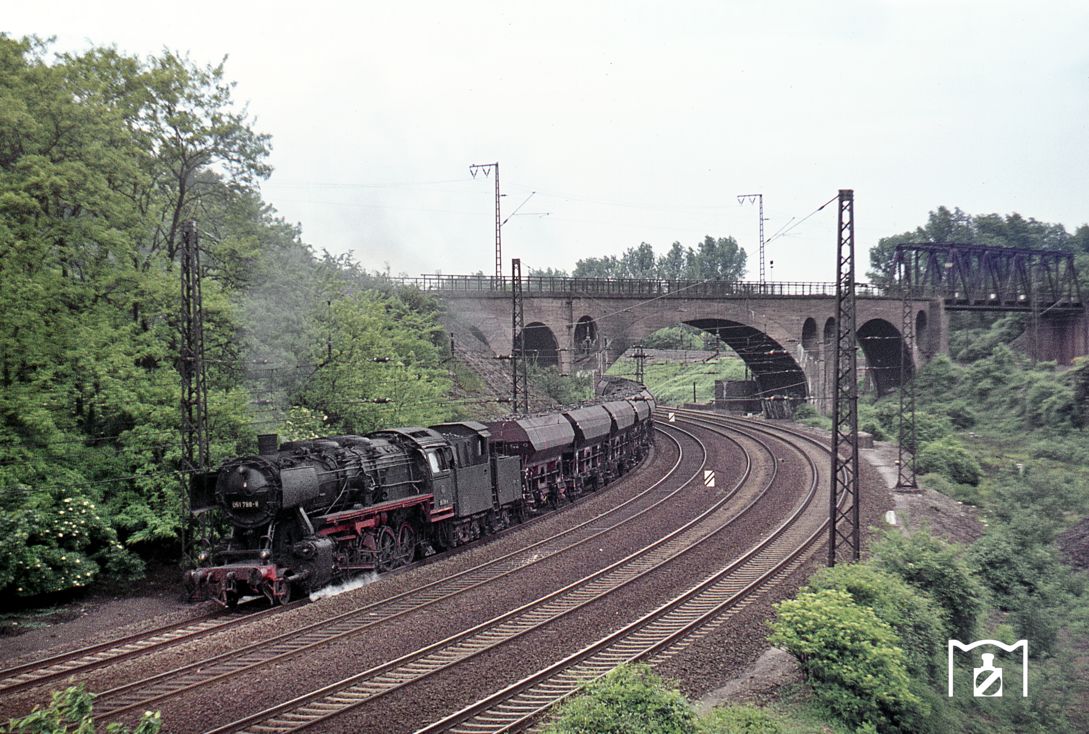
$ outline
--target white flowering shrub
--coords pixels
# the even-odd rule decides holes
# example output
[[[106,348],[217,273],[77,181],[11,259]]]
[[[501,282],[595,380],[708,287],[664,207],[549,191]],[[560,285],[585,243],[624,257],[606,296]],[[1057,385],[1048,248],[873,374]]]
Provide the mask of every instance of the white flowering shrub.
[[[122,577],[138,572],[141,568],[140,560],[120,544],[115,530],[109,525],[97,505],[85,497],[50,494],[33,496],[25,504],[0,514],[0,590],[5,594],[27,597],[87,586],[104,574]]]

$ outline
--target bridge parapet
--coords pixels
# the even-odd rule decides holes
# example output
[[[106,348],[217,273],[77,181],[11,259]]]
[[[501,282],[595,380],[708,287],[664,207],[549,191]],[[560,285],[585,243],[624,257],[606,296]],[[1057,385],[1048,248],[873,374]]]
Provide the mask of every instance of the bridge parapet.
[[[619,278],[580,278],[549,276],[529,276],[522,278],[523,295],[568,296],[672,298],[691,299],[697,298],[712,299],[770,297],[794,297],[835,296],[835,282],[752,282],[690,279],[686,280]],[[509,298],[511,291],[511,278],[479,275],[452,275],[430,274],[417,277],[390,278],[393,282],[425,291],[440,291],[444,297],[468,296],[475,297],[499,296]],[[899,298],[899,294],[888,292],[882,287],[866,284],[856,284],[856,295],[865,298]]]

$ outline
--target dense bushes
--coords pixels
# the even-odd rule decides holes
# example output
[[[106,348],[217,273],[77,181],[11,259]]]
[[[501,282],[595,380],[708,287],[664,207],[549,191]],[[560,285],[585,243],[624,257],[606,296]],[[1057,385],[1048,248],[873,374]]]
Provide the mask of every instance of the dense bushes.
[[[6,588],[16,596],[27,597],[88,586],[103,572],[113,578],[132,576],[142,568],[140,561],[120,544],[116,533],[108,523],[101,509],[85,497],[62,497],[59,493],[33,494],[17,506],[6,506],[0,517],[0,588]]]
[[[861,730],[919,732],[940,732],[952,726],[942,700],[936,694],[945,671],[943,655],[947,638],[967,632],[970,640],[980,608],[982,588],[957,550],[924,534],[912,539],[891,533],[875,546],[875,558],[865,563],[841,565],[819,572],[795,599],[779,603],[770,641],[787,649],[800,660],[817,700],[838,718]]]
[[[816,696],[835,715],[854,726],[872,722],[882,731],[918,732],[928,710],[912,691],[906,664],[899,640],[893,629],[870,608],[856,603],[846,591],[825,589],[800,593],[795,599],[782,602],[776,606],[777,614],[769,641],[788,650],[799,659]]]
[[[586,685],[580,694],[560,707],[555,718],[546,729],[547,734],[781,734],[785,731],[775,716],[752,706],[720,706],[701,718],[697,716],[693,707],[677,689],[659,677],[646,664],[622,665],[601,679]]]
[[[974,575],[961,549],[932,536],[923,530],[907,536],[894,533],[887,534],[873,549],[873,563],[879,568],[895,574],[933,599],[944,612],[943,617],[947,637],[965,640],[974,639],[977,622],[984,605],[983,587]]]
[[[690,704],[678,690],[666,686],[647,666],[620,666],[601,679],[588,685],[582,694],[562,706],[555,721],[546,729],[548,734],[584,734],[588,732],[598,732],[614,734],[690,734],[695,731],[696,716]]]
[[[922,444],[916,459],[917,472],[922,473],[937,473],[959,484],[977,485],[980,479],[981,469],[979,464],[966,449],[952,440],[940,440]]]
[[[936,681],[943,669],[940,658],[946,639],[946,631],[942,621],[945,614],[932,600],[930,596],[914,589],[896,575],[882,570],[871,564],[840,564],[818,572],[810,581],[807,588],[814,591],[827,590],[839,590],[848,592],[855,603],[872,609],[877,616],[895,631],[905,656],[905,662],[911,675],[930,682]]]

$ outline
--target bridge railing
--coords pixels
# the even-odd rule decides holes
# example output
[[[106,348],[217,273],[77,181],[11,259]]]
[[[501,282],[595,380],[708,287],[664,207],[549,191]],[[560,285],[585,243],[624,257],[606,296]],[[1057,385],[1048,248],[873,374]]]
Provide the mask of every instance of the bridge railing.
[[[809,282],[799,281],[763,283],[719,280],[686,280],[607,278],[580,278],[549,276],[530,276],[521,278],[523,294],[626,296],[650,298],[664,297],[685,298],[718,297],[732,297],[835,296],[835,282]],[[458,275],[428,274],[417,277],[390,278],[393,282],[427,291],[440,291],[446,293],[482,294],[492,292],[511,292],[511,278],[480,275]],[[865,297],[883,297],[893,295],[881,287],[860,283],[855,286],[857,295]]]

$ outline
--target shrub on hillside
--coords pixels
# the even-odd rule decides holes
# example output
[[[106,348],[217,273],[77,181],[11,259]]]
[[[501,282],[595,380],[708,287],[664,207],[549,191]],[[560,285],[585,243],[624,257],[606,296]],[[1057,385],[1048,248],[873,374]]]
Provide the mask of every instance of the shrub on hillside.
[[[823,569],[810,580],[806,591],[837,590],[848,592],[855,602],[871,609],[896,632],[909,670],[913,676],[936,682],[944,670],[939,655],[945,648],[947,638],[941,621],[943,613],[939,606],[927,595],[895,575],[867,563],[853,563]]]
[[[973,545],[968,558],[976,566],[980,577],[990,590],[995,604],[1000,609],[1010,613],[1009,619],[1017,629],[1018,638],[1032,639],[1031,655],[1048,654],[1053,649],[1059,633],[1060,620],[1065,618],[1060,609],[1081,593],[1084,580],[1061,563],[1055,545],[1042,541],[1034,526],[1034,514],[1023,510],[1012,523],[997,525]]]
[[[875,440],[888,440],[890,433],[886,426],[890,425],[884,422],[877,406],[866,403],[859,403],[859,415],[858,419],[860,431],[866,432],[872,435]],[[895,423],[893,427],[892,433],[895,433]]]
[[[945,412],[953,426],[959,429],[968,429],[974,427],[978,421],[978,417],[974,408],[966,400],[960,399],[951,402],[945,407]]]
[[[916,458],[916,466],[919,473],[937,473],[959,484],[978,485],[981,475],[981,468],[978,462],[958,443],[951,439],[922,443]]]
[[[915,427],[915,436],[916,446],[922,446],[928,443],[939,441],[953,434],[954,429],[949,419],[945,416],[928,411],[918,410],[916,414]],[[915,450],[914,446],[908,445],[909,450]]]
[[[940,474],[931,473],[920,476],[920,485],[962,502],[977,506],[982,504],[984,496],[980,489],[979,485],[959,484]]]
[[[816,697],[837,716],[854,727],[869,722],[880,731],[899,732],[916,732],[922,729],[928,709],[912,691],[903,653],[894,630],[870,608],[857,604],[846,591],[827,589],[815,592],[806,592],[776,605],[777,616],[771,625],[773,631],[769,641],[788,650],[799,660]]]
[[[946,636],[962,640],[973,640],[977,622],[984,605],[984,587],[974,575],[960,547],[945,542],[921,530],[909,536],[893,532],[886,533],[882,540],[873,546],[873,561],[878,567],[897,575],[935,600],[944,611],[944,621],[947,626]]]
[[[937,355],[926,364],[915,377],[915,390],[917,395],[926,395],[951,394],[955,392],[964,369],[957,365],[947,355]]]

